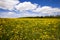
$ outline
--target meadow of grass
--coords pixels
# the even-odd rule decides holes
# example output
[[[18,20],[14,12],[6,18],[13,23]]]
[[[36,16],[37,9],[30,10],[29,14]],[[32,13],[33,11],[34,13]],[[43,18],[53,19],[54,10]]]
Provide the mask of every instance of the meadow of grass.
[[[60,39],[60,19],[56,18],[14,18],[6,19],[8,18],[3,19],[5,18],[0,18],[0,40],[60,40],[59,37]]]

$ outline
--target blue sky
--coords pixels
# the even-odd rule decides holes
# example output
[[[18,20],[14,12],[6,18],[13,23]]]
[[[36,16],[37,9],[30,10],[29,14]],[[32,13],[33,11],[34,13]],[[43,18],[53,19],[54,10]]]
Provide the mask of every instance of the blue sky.
[[[47,6],[58,7],[60,8],[60,0],[19,0],[22,2],[26,1],[30,1],[30,2],[38,4],[42,6]]]
[[[60,0],[0,0],[0,17],[3,18],[12,18],[21,17],[34,16],[47,16],[54,15],[52,16],[60,15]]]

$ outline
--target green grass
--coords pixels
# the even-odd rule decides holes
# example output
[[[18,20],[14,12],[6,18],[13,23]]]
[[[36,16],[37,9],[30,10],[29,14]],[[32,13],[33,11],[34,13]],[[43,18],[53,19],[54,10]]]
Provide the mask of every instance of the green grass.
[[[0,19],[0,40],[60,40],[59,37],[60,39],[60,19],[56,18],[11,18],[9,19],[5,18],[7,19],[1,18]]]

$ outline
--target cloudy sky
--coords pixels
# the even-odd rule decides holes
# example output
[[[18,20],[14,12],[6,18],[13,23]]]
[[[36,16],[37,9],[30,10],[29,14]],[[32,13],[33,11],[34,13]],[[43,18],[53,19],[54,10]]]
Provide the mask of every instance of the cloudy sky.
[[[60,0],[0,0],[0,17],[3,18],[12,18],[21,17],[34,16],[46,16],[55,15],[53,16],[57,15],[60,15]]]

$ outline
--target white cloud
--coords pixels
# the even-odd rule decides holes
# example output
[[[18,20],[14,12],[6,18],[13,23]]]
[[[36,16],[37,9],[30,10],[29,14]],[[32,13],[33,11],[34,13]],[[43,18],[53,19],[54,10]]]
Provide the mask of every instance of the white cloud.
[[[33,11],[33,12],[45,14],[54,15],[52,14],[57,13],[57,16],[59,12],[60,14],[60,9],[58,8],[53,8],[49,6],[42,6],[44,7],[39,7],[34,10]]]
[[[20,3],[19,5],[16,5],[16,9],[22,11],[28,10],[32,10],[36,8],[37,6],[37,4],[33,4],[30,2],[22,2],[24,3]]]
[[[7,18],[20,17],[33,16],[42,16],[55,15],[60,15],[60,8],[55,8],[48,6],[42,6],[41,8],[41,5],[30,3],[32,2],[27,2],[19,3],[19,1],[17,0],[0,0],[0,8],[3,9],[13,10],[15,8],[17,9],[15,11],[17,12],[11,11],[13,12],[3,12],[1,13],[0,11],[0,17]],[[16,5],[17,4],[19,5]],[[19,12],[18,13],[18,11],[19,11]]]
[[[0,8],[4,9],[13,10],[15,5],[19,3],[19,1],[17,0],[0,0]]]
[[[48,13],[59,12],[60,12],[60,9],[58,8],[54,8],[47,6],[42,6],[44,7],[39,7],[35,10],[32,11],[37,12]]]
[[[35,13],[35,15],[38,15],[36,16],[41,15],[39,16],[44,15],[42,16],[48,15],[59,15],[60,11],[60,8],[55,8],[48,6],[42,6],[41,8],[41,6],[37,4],[33,4],[30,2],[25,2],[21,3],[17,5],[16,4],[16,9],[23,12],[25,11],[28,10]],[[29,11],[27,11],[27,12],[28,12]],[[26,13],[25,12],[25,14],[26,14]],[[32,12],[32,14],[33,14],[33,13]],[[56,14],[54,14],[54,13],[55,13]],[[30,15],[31,15],[31,14],[30,13]]]
[[[26,17],[33,16],[33,17],[38,15],[32,12],[24,11],[20,13],[21,17]]]
[[[14,12],[3,12],[1,13],[0,14],[1,14],[0,17],[1,18],[15,18],[19,16]]]

